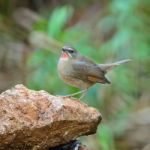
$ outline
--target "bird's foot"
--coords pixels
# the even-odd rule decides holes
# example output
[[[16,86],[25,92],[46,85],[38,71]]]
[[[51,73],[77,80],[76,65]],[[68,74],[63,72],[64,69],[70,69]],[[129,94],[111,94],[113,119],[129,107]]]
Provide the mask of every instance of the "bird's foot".
[[[81,98],[80,96],[79,100],[83,98],[85,96],[87,89],[85,89],[83,90],[72,94],[61,96],[58,97],[65,98],[70,98],[74,96],[82,93]]]
[[[66,98],[71,98],[73,96],[69,95],[65,95],[63,96],[59,96],[57,97]]]

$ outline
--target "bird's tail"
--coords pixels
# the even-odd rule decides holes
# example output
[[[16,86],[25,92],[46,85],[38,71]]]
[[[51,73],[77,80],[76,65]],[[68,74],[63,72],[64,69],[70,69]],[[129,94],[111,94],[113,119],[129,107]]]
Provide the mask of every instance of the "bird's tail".
[[[126,63],[132,60],[128,59],[124,59],[126,60],[122,60],[114,63],[106,64],[99,64],[99,66],[101,69],[101,71],[102,69],[105,73],[117,66],[121,64]]]

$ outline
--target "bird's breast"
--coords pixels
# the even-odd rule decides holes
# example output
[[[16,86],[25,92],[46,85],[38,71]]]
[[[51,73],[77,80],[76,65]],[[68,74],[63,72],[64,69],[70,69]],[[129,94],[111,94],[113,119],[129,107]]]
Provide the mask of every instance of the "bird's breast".
[[[58,64],[58,71],[61,76],[69,74],[67,75],[69,75],[72,69],[71,66],[70,62],[71,63],[69,60],[60,58]]]
[[[71,62],[64,60],[60,59],[58,63],[58,72],[61,79],[66,83],[70,85],[81,89],[85,89],[89,87],[91,84],[92,83],[85,82],[81,80],[80,79],[80,78],[75,76],[74,71],[72,67]]]

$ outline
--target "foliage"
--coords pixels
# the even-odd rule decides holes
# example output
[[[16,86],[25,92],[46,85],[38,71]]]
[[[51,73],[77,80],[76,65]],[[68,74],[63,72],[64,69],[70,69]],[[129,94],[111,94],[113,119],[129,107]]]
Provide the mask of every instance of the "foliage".
[[[142,72],[140,68],[144,68],[143,71],[149,70],[148,66],[150,51],[149,52],[150,44],[149,39],[150,39],[149,35],[150,31],[148,28],[149,24],[148,16],[150,15],[150,11],[147,11],[149,5],[150,7],[150,2],[146,1],[147,0],[142,1],[136,0],[125,1],[119,0],[113,0],[109,6],[110,10],[110,14],[102,19],[99,24],[101,26],[103,22],[103,27],[107,26],[107,24],[112,24],[116,31],[114,35],[107,41],[102,45],[102,52],[107,51],[111,54],[119,59],[129,57],[132,59],[132,63],[128,66],[116,69],[116,78],[112,81],[116,84],[113,87],[112,91],[116,93],[116,96],[112,93],[109,96],[106,93],[103,98],[104,99],[110,98],[102,104],[106,106],[105,111],[110,109],[112,105],[111,104],[115,103],[118,96],[123,102],[124,100],[124,104],[119,105],[115,112],[111,113],[108,121],[112,124],[110,128],[114,127],[113,130],[114,134],[121,134],[126,127],[127,117],[129,113],[134,105],[139,99],[139,94],[146,92],[145,90],[148,85],[148,79],[144,74],[139,76],[139,72]],[[109,140],[107,138],[105,142],[103,142],[105,138],[103,139],[100,135],[100,140],[102,140],[103,149],[108,149],[104,147],[109,143],[104,143]],[[143,90],[140,88],[142,80],[147,84],[143,85],[144,88]],[[116,97],[115,98],[112,102],[112,94]],[[113,138],[110,133],[110,137],[112,137],[111,142]],[[113,25],[112,22],[116,22]],[[144,67],[143,64],[147,64]],[[120,117],[117,117],[119,113]],[[149,74],[150,72],[146,72]],[[112,148],[107,148],[110,149]]]
[[[102,150],[111,150],[109,149],[113,150],[114,148],[113,134],[111,128],[110,130],[110,126],[109,128],[106,124],[104,124],[99,128],[98,133],[98,137],[100,140],[100,146]]]
[[[150,45],[149,39],[150,31],[148,27],[149,22],[148,17],[149,13],[148,8],[147,1],[132,0],[128,1],[114,0],[108,4],[108,13],[99,19],[98,20],[99,14],[97,17],[96,25],[94,25],[96,30],[93,31],[92,24],[88,26],[82,21],[70,27],[66,26],[72,15],[73,9],[71,6],[65,6],[54,9],[47,24],[48,28],[46,34],[62,43],[68,43],[74,46],[82,52],[83,54],[93,58],[99,62],[107,62],[113,59],[113,61],[125,58],[131,58],[132,62],[128,65],[120,67],[108,74],[112,81],[112,85],[108,86],[101,86],[97,85],[91,88],[84,99],[87,103],[100,109],[105,119],[108,123],[102,125],[98,131],[97,136],[100,141],[100,145],[103,150],[114,149],[114,135],[122,133],[126,126],[126,122],[129,113],[138,99],[138,95],[143,92],[145,92],[138,88],[141,84],[140,80],[145,80],[146,83],[148,80],[144,75],[139,78],[140,68],[143,67],[147,68],[149,66],[144,66],[140,63],[148,62]],[[32,88],[39,89],[45,89],[54,94],[66,94],[77,90],[62,83],[57,75],[56,68],[58,57],[44,49],[42,50],[38,50],[31,55],[29,64],[30,68],[35,67],[34,73],[30,77],[29,84]],[[105,41],[93,39],[97,36],[100,40],[108,31],[108,33],[114,30],[114,33]],[[142,85],[144,89],[148,86],[146,85]],[[87,22],[90,24],[90,18]]]
[[[43,32],[50,39],[54,40],[57,45],[71,45],[80,50],[83,55],[86,55],[92,58],[97,62],[101,63],[110,62],[126,58],[130,58],[133,60],[129,64],[123,65],[119,67],[107,74],[113,84],[109,85],[96,85],[90,88],[86,96],[83,100],[90,105],[99,109],[103,116],[103,123],[98,130],[96,137],[100,144],[98,148],[105,150],[115,149],[115,142],[114,137],[123,133],[126,128],[129,114],[132,113],[133,108],[140,99],[142,95],[149,92],[149,87],[150,83],[149,79],[150,71],[149,67],[150,63],[149,55],[150,57],[150,22],[149,18],[150,14],[150,0],[115,0],[107,1],[96,12],[91,6],[94,1],[88,0],[85,7],[81,1],[74,2],[79,5],[60,5],[51,11],[47,10],[48,18],[38,21],[33,27],[33,31]],[[31,88],[39,90],[44,89],[52,94],[63,95],[78,91],[78,89],[68,86],[61,81],[57,73],[57,62],[60,55],[56,55],[55,50],[51,44],[50,47],[38,48],[30,55],[27,64],[28,72],[27,85]],[[10,15],[12,11],[10,7],[12,3],[10,0],[5,1],[3,0],[4,6],[1,10],[0,21],[4,20],[8,14]],[[79,7],[80,4],[83,7],[76,9],[75,6]],[[2,23],[0,25],[6,27]],[[42,14],[44,19],[45,18],[44,14]],[[85,16],[88,14],[87,19]]]
[[[51,47],[50,48],[44,49],[38,49],[31,55],[30,56],[28,63],[28,67],[30,71],[29,70],[30,74],[28,78],[29,87],[38,90],[42,88],[54,94],[61,94],[73,92],[77,90],[77,89],[71,87],[71,88],[63,84],[63,83],[56,74],[57,74],[57,66],[58,56],[54,55],[55,54],[50,53]],[[91,48],[86,45],[88,41],[89,33],[88,33],[83,36],[82,35],[82,31],[85,30],[81,25],[69,28],[65,30],[64,29],[65,24],[68,22],[71,15],[72,10],[71,6],[62,6],[64,7],[59,7],[54,10],[50,16],[50,17],[47,23],[43,21],[38,22],[34,27],[35,30],[41,32],[42,30],[50,37],[55,39],[56,38],[59,42],[64,43],[69,43],[74,46],[75,42],[71,42],[75,41],[78,43],[77,47],[85,47],[85,51]],[[71,36],[72,40],[73,41],[69,41]],[[47,30],[45,30],[45,29],[47,25]],[[66,86],[66,88],[62,87]]]
[[[72,7],[66,6],[62,6],[64,7],[56,8],[51,15],[49,20],[48,21],[48,34],[49,36],[57,39],[58,38],[59,40],[59,37],[62,31],[69,19],[72,15]]]

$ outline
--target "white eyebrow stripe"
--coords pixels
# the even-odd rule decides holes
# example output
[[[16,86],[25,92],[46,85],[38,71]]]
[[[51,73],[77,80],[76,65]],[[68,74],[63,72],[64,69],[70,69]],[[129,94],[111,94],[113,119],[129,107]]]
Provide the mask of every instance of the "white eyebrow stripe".
[[[68,47],[67,49],[70,50],[74,50],[72,48]]]

